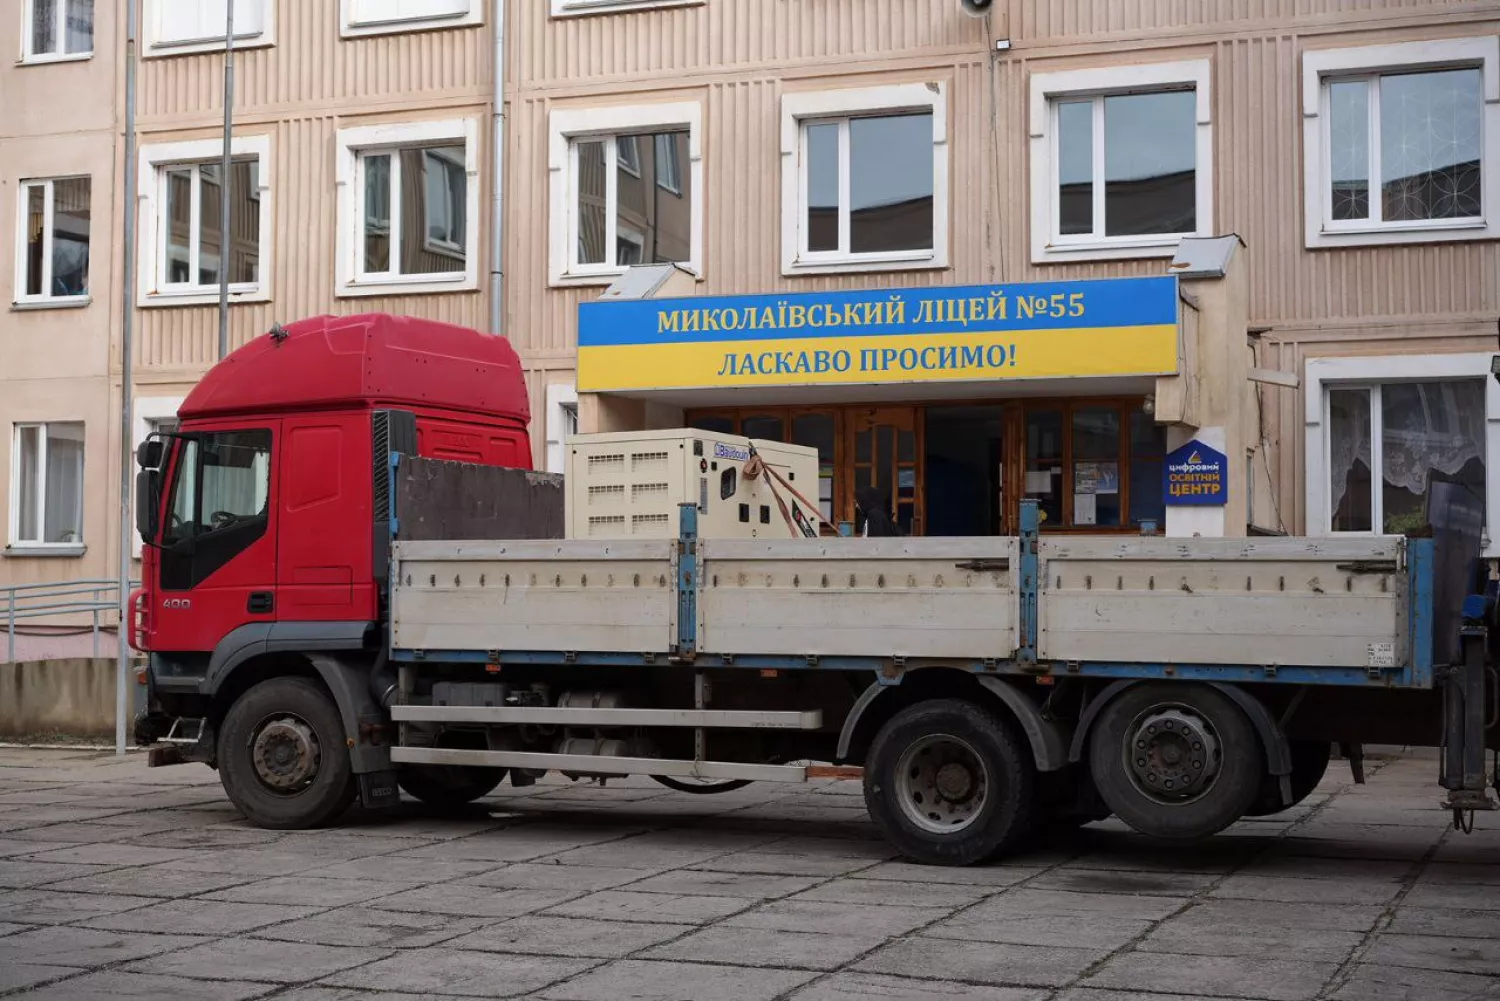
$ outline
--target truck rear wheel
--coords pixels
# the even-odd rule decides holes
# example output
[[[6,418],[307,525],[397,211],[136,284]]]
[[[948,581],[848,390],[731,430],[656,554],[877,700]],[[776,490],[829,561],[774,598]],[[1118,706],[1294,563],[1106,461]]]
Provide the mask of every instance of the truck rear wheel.
[[[886,838],[907,857],[922,864],[963,866],[978,862],[1020,844],[1030,835],[1037,813],[1035,770],[1026,748],[1005,722],[973,703],[954,699],[936,699],[916,704],[899,712],[878,731],[867,756],[864,781],[866,808]]]
[[[1208,686],[1190,683],[1154,683],[1130,686],[1104,708],[1091,734],[1090,767],[1100,795],[1118,817],[1138,832],[1164,840],[1191,841],[1210,836],[1238,820],[1249,810],[1260,790],[1264,763],[1259,741],[1248,718],[1228,697]]]
[[[233,703],[220,726],[217,753],[221,782],[232,803],[256,826],[273,829],[302,829],[324,825],[342,813],[352,801],[356,788],[341,718],[332,700],[315,683],[299,677],[280,677],[256,684]]]
[[[397,771],[397,782],[402,790],[432,808],[445,811],[460,809],[492,792],[504,779],[507,769],[476,767],[454,767],[438,765],[403,765]]]

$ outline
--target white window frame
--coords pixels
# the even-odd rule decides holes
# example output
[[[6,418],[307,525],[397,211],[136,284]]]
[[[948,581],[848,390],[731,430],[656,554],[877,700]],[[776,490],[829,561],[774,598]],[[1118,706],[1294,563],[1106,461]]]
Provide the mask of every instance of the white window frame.
[[[576,433],[577,425],[578,399],[575,383],[553,383],[546,386],[546,413],[545,424],[546,444],[545,467],[548,472],[561,474],[566,471],[567,442],[570,433]]]
[[[1494,35],[1347,48],[1312,50],[1303,53],[1302,96],[1304,163],[1305,244],[1308,249],[1491,239],[1500,239],[1500,36]],[[1364,77],[1376,81],[1381,73],[1448,69],[1479,66],[1482,77],[1482,165],[1481,217],[1468,219],[1381,223],[1362,220],[1333,222],[1331,218],[1330,187],[1328,80]],[[1372,159],[1378,158],[1378,131],[1372,131],[1369,139]],[[1372,176],[1370,197],[1373,205],[1380,193]]]
[[[784,94],[781,103],[782,223],[782,273],[786,275],[944,269],[949,266],[949,151],[948,147],[947,85],[946,81]],[[868,117],[904,112],[929,112],[932,117],[933,166],[933,229],[931,249],[870,253],[806,252],[807,184],[803,151],[806,126],[810,120]],[[841,163],[841,186],[847,185],[847,173]],[[841,140],[841,150],[848,150],[847,140]]]
[[[90,271],[92,271],[93,233],[92,178],[87,173],[52,177],[23,179],[18,184],[18,204],[13,305],[27,308],[61,308],[87,306],[91,301],[91,292],[87,291],[80,295],[58,296],[46,291],[39,295],[30,295],[26,293],[28,254],[27,228],[29,220],[29,192],[31,188],[44,185],[42,286],[44,290],[50,289],[53,276],[53,259],[52,250],[55,214],[54,199],[56,182],[85,179],[90,180]]]
[[[1031,260],[1036,264],[1172,257],[1182,237],[1214,235],[1214,195],[1212,62],[1205,58],[1155,64],[1117,66],[1031,74],[1028,119],[1031,184]],[[1195,176],[1196,185],[1195,232],[1183,234],[1095,238],[1058,237],[1059,212],[1056,102],[1073,99],[1189,88],[1194,89],[1196,117]],[[1096,127],[1096,156],[1103,156],[1102,140]],[[1104,179],[1096,178],[1096,200]]]
[[[552,110],[549,123],[549,285],[556,286],[608,284],[627,269],[609,264],[574,264],[577,244],[577,141],[603,138],[609,141],[606,153],[615,146],[614,138],[622,133],[639,133],[667,129],[687,129],[689,137],[690,241],[689,260],[678,264],[693,274],[702,276],[704,201],[702,143],[702,104],[695,101],[648,105]],[[608,230],[606,246],[614,248],[615,215],[607,212]],[[606,171],[611,191],[615,182],[616,170]]]
[[[140,0],[143,4],[142,15],[143,43],[140,54],[144,58],[161,58],[194,53],[221,52],[227,47],[222,32],[218,36],[199,39],[177,40],[163,39],[160,30],[163,0]],[[262,27],[260,31],[252,33],[244,30],[237,16],[234,44],[235,49],[261,48],[275,45],[276,0],[255,0],[261,4]],[[238,16],[238,5],[247,0],[236,0]],[[97,0],[102,4],[109,0]]]
[[[165,266],[167,203],[165,170],[174,166],[221,162],[223,147],[221,139],[204,140],[146,145],[140,148],[138,190],[140,221],[138,240],[139,273],[137,303],[141,308],[218,303],[218,285],[163,290],[161,269]],[[230,303],[270,301],[274,243],[272,236],[271,136],[237,136],[231,142],[231,155],[236,159],[256,158],[257,166],[260,244],[259,255],[260,275],[258,283],[235,283],[230,286]]]
[[[1492,352],[1307,359],[1305,370],[1305,489],[1307,534],[1311,536],[1331,535],[1332,512],[1328,510],[1330,466],[1330,445],[1326,419],[1328,390],[1344,388],[1366,388],[1376,384],[1481,379],[1485,387],[1486,556],[1500,556],[1500,549],[1492,535],[1500,521],[1500,385],[1491,375]],[[1372,431],[1372,448],[1380,446],[1378,434]],[[1381,533],[1336,533],[1354,536]]]
[[[469,10],[466,14],[422,16],[392,20],[356,20],[358,0],[339,0],[341,37],[348,38],[478,26],[484,24],[484,12],[488,0],[469,0]]]
[[[708,0],[550,0],[550,13],[553,18],[571,17],[679,7],[694,7],[704,5]]]
[[[87,493],[87,425],[85,420],[70,418],[41,421],[20,421],[12,423],[8,529],[9,549],[13,551],[81,555],[86,547],[84,532],[86,525]],[[39,428],[37,485],[39,506],[38,526],[43,537],[47,534],[45,521],[47,462],[47,428],[52,425],[78,425],[84,432],[84,470],[78,497],[78,519],[80,538],[73,542],[50,542],[20,539],[21,431],[26,428]]]
[[[164,420],[176,420],[185,397],[139,397],[134,400],[132,431],[132,455],[149,436],[155,423]],[[140,558],[143,543],[139,533],[132,527],[134,557]],[[132,496],[132,526],[136,524],[134,501]]]
[[[22,32],[22,51],[21,62],[26,65],[81,61],[93,58],[94,48],[91,35],[91,47],[87,52],[69,53],[65,52],[67,26],[66,22],[67,6],[66,0],[58,0],[56,12],[57,23],[55,27],[59,50],[55,53],[38,53],[32,50],[33,34],[32,27],[36,0],[24,0]],[[97,17],[94,24],[97,28]],[[94,10],[98,11],[98,3]]]
[[[479,288],[479,246],[475,224],[480,212],[480,190],[478,160],[478,119],[465,118],[408,123],[400,123],[342,129],[337,133],[337,296],[346,297],[473,290]],[[465,150],[466,197],[465,256],[463,269],[439,274],[374,275],[363,272],[365,195],[363,155],[442,144],[463,146]],[[398,157],[392,156],[390,223],[397,230],[405,221],[396,222],[400,209],[399,172],[395,167]],[[399,253],[399,230],[392,241],[392,262]],[[419,218],[427,241],[425,207]]]

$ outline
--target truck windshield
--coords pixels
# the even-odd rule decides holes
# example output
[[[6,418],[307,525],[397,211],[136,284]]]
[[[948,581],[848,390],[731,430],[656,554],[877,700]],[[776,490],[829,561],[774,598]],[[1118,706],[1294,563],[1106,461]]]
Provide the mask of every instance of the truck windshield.
[[[172,474],[167,524],[162,528],[163,586],[169,589],[186,589],[195,585],[266,533],[272,436],[270,430],[253,430],[201,433],[182,440]]]

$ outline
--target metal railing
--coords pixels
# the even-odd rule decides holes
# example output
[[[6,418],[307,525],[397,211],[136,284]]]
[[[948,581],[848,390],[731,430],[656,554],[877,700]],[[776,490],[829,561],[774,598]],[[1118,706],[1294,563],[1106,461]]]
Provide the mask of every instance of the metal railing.
[[[15,662],[15,645],[18,627],[24,623],[35,623],[40,620],[90,616],[91,625],[76,627],[91,629],[94,658],[100,657],[101,616],[119,610],[118,580],[86,579],[42,584],[0,585],[0,626],[4,627],[6,638],[6,664]]]

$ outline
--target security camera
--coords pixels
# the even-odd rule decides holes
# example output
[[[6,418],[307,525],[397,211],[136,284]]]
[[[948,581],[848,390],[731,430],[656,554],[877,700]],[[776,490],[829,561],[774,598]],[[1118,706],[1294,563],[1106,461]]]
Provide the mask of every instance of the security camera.
[[[973,17],[983,17],[989,14],[993,6],[993,0],[960,0],[960,5],[963,12]]]

